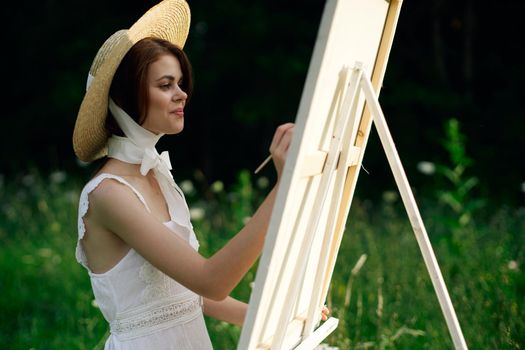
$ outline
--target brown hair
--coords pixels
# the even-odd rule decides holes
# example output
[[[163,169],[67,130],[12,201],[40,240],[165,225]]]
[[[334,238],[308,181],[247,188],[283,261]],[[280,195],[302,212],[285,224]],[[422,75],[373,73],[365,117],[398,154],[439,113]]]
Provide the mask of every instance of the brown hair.
[[[185,53],[177,46],[166,40],[152,37],[148,37],[137,42],[128,52],[124,57],[114,75],[110,89],[110,96],[132,119],[140,125],[144,122],[148,108],[149,95],[146,81],[149,67],[162,56],[167,54],[175,56],[179,61],[183,78],[181,88],[188,96],[187,101],[189,101],[193,87],[191,65]],[[109,111],[106,120],[106,128],[110,134],[125,136]]]

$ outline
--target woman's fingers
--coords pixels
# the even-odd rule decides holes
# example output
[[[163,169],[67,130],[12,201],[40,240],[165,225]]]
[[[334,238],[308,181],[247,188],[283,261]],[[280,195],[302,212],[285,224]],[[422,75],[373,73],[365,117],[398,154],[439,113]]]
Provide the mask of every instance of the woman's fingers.
[[[281,143],[283,139],[283,137],[289,129],[293,128],[294,124],[292,123],[287,123],[279,126],[274,134],[271,145],[270,146],[270,153],[274,153],[273,152]]]
[[[287,123],[278,127],[274,135],[270,149],[271,154],[279,178],[280,178],[285,161],[288,149],[292,139],[293,133],[294,123]]]
[[[284,133],[276,147],[275,151],[281,154],[281,155],[285,155],[286,154],[290,144],[293,134],[293,127],[291,127],[286,129]]]
[[[325,321],[328,319],[328,315],[330,314],[330,311],[326,305],[324,305],[322,311],[322,320]]]

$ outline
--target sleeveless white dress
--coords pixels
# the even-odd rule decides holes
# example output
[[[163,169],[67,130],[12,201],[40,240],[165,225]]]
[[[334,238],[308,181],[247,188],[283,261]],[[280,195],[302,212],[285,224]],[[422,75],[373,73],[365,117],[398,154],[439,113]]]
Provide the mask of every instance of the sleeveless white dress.
[[[115,266],[105,273],[94,273],[90,271],[82,243],[82,239],[86,231],[83,219],[88,210],[89,204],[88,195],[103,181],[107,179],[115,180],[129,187],[145,206],[146,210],[150,211],[143,197],[134,187],[121,177],[105,173],[94,178],[86,184],[80,196],[78,221],[78,240],[76,250],[76,260],[88,270],[96,302],[110,327],[110,335],[105,344],[105,350],[136,350],[155,349],[202,350],[213,349],[204,320],[202,308],[202,297],[183,286],[150,264],[132,248]],[[171,217],[171,221],[163,223],[171,230],[185,240],[197,251],[199,245],[193,230],[178,224]]]

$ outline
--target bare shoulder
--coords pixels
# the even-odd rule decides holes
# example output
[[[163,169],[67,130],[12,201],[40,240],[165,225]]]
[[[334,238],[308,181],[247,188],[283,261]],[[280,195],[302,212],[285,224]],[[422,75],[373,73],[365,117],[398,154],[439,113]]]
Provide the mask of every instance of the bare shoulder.
[[[90,208],[91,214],[91,219],[106,227],[116,220],[135,215],[139,216],[148,214],[145,207],[137,196],[130,187],[119,181],[113,178],[104,178],[98,185],[89,195]]]
[[[109,177],[102,180],[93,191],[90,192],[89,196],[91,205],[99,207],[100,206],[106,207],[111,206],[118,204],[123,200],[127,200],[134,196],[132,190],[121,182],[113,178]]]

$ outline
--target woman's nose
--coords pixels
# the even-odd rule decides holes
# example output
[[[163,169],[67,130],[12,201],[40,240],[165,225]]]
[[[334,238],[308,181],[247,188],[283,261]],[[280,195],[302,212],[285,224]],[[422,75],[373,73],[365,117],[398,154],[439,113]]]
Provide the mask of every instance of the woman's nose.
[[[177,85],[177,87],[173,96],[173,100],[175,101],[182,100],[186,100],[187,98],[187,93],[184,91],[183,91],[181,87]]]

